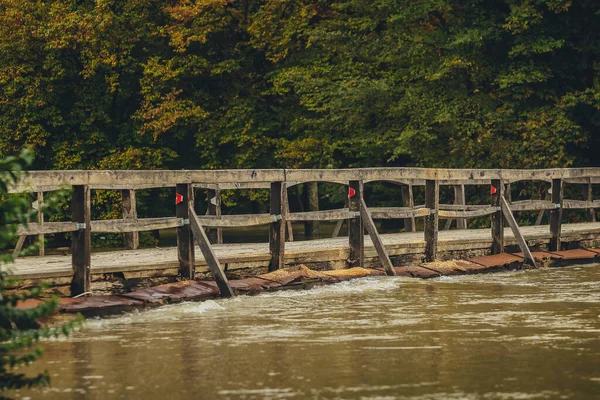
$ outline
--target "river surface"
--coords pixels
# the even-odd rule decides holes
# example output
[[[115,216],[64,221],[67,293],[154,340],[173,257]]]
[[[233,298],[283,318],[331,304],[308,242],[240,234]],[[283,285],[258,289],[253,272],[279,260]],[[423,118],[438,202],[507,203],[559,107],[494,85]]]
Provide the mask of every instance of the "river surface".
[[[224,300],[179,304],[113,318],[88,320],[82,329],[67,339],[45,342],[46,354],[32,369],[49,369],[53,387],[16,393],[16,398],[82,399],[420,399],[600,399],[600,265],[495,274],[447,277],[427,281],[407,278],[374,277],[303,291],[288,291]]]

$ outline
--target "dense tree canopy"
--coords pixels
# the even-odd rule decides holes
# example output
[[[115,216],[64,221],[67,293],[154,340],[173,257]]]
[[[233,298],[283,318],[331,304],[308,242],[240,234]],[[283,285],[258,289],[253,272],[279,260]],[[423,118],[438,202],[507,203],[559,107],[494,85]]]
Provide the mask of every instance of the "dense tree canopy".
[[[599,164],[592,149],[598,145],[600,44],[600,6],[596,1],[526,0],[461,1],[447,0],[350,0],[346,1],[296,0],[237,1],[227,0],[130,0],[62,1],[4,0],[0,5],[0,155],[17,154],[25,144],[36,149],[36,168],[116,168],[337,167],[400,165],[469,167],[560,167]]]

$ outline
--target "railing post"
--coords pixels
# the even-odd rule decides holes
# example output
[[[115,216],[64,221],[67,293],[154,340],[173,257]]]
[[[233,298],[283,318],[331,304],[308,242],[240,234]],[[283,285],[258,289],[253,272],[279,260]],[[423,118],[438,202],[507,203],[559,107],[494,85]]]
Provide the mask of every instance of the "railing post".
[[[189,222],[190,217],[189,212],[190,207],[194,208],[194,192],[192,184],[176,184],[176,193],[180,195],[182,199],[176,206],[176,217],[184,219],[184,224],[177,228],[177,238],[179,269],[179,274],[183,277],[189,279],[194,279],[195,275],[195,252],[194,241]]]
[[[44,205],[44,193],[40,191],[37,194],[37,204],[38,202],[37,217],[38,223],[42,228],[45,221],[43,209]],[[38,237],[39,243],[39,256],[45,256],[45,235],[41,233]]]
[[[364,244],[363,223],[360,215],[361,207],[361,200],[363,197],[363,184],[362,180],[351,180],[349,183],[349,211],[354,212],[356,216],[348,220],[348,228],[349,240],[350,254],[348,263],[349,267],[364,266]]]
[[[491,221],[492,247],[492,254],[500,254],[504,252],[504,216],[502,210],[500,209],[501,205],[501,199],[504,194],[504,186],[500,179],[492,179],[491,182],[492,189],[491,200],[491,205],[498,208],[498,210],[492,214]]]
[[[221,194],[220,189],[209,189],[207,199],[208,197],[208,215],[219,217],[221,217]],[[220,228],[210,228],[207,235],[209,239],[212,244],[223,244],[222,229]]]
[[[458,185],[454,186],[455,202],[455,204],[463,205],[464,206],[466,205],[465,190],[465,184],[460,184],[462,185]],[[457,222],[457,229],[467,229],[467,219],[461,218],[460,218],[456,220]]]
[[[73,187],[72,202],[72,221],[78,224],[78,230],[72,233],[72,267],[74,272],[71,284],[71,296],[74,296],[89,292],[91,285],[91,194],[89,186],[78,185]]]
[[[270,203],[270,214],[278,218],[270,224],[269,245],[271,256],[271,260],[268,267],[269,272],[277,270],[285,266],[285,237],[287,206],[287,186],[285,182],[271,182]]]
[[[550,244],[550,251],[557,251],[561,250],[561,234],[562,216],[563,194],[563,183],[562,179],[552,179],[552,203],[556,206],[550,212],[550,229],[552,236]]]
[[[587,191],[587,201],[589,202],[593,202],[593,195],[592,178],[588,178]],[[591,222],[596,222],[596,213],[594,208],[590,208],[588,211],[588,221]]]
[[[136,195],[135,190],[129,189],[121,190],[122,200],[122,215],[123,219],[137,219]],[[124,233],[125,245],[126,249],[133,250],[138,249],[139,245],[139,232],[135,231],[136,232],[128,232]]]
[[[425,251],[425,261],[428,262],[435,261],[437,254],[438,230],[439,221],[438,217],[439,205],[439,181],[427,179],[425,187],[425,207],[430,209],[429,213],[425,218],[425,224],[424,235],[426,244]]]

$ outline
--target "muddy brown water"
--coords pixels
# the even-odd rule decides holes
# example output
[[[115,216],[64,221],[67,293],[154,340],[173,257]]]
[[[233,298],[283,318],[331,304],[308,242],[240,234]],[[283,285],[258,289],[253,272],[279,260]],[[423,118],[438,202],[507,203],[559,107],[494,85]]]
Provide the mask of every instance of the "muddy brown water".
[[[66,340],[45,342],[46,356],[30,370],[48,369],[52,376],[52,387],[14,393],[15,398],[89,399],[426,399],[600,399],[600,265],[440,278],[428,281],[405,278],[374,277],[303,291],[287,291],[234,299],[181,304],[107,319],[88,320],[81,330]]]

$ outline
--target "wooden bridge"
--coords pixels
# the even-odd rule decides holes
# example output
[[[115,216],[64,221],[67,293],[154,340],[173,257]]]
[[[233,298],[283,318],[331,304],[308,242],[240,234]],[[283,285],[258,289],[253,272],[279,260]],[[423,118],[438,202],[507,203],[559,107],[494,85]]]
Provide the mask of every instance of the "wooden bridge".
[[[43,204],[44,193],[67,187],[73,188],[72,220],[68,222],[46,222],[39,204],[38,221],[19,228],[20,236],[72,232],[71,256],[44,256],[43,246],[40,256],[19,258],[12,268],[16,276],[23,279],[46,279],[58,284],[70,281],[72,295],[90,292],[92,274],[123,273],[133,277],[154,276],[170,274],[192,279],[208,266],[215,276],[237,268],[265,266],[272,272],[286,265],[302,263],[326,263],[336,268],[371,264],[375,254],[388,272],[393,273],[392,258],[407,254],[422,255],[425,261],[435,261],[438,251],[481,250],[501,253],[507,245],[519,244],[526,254],[532,245],[560,251],[562,241],[576,242],[596,240],[600,235],[600,223],[596,223],[594,209],[600,206],[600,200],[593,200],[592,187],[600,182],[600,168],[527,170],[477,170],[398,168],[365,168],[367,169],[317,170],[280,169],[272,170],[129,171],[32,171],[11,192],[37,192],[38,202]],[[288,188],[306,182],[328,182],[348,186],[348,208],[305,212],[289,212]],[[220,190],[263,189],[270,189],[270,212],[265,214],[221,215]],[[136,218],[136,190],[174,186],[177,196],[176,217],[154,218]],[[399,185],[409,196],[403,207],[368,207],[364,198],[363,184],[377,181],[390,182]],[[123,214],[121,219],[92,221],[91,216],[91,197],[94,190],[120,190],[123,198]],[[269,244],[222,244],[221,228],[269,225]],[[290,224],[295,221],[329,221],[338,221],[333,238],[294,242]],[[177,249],[138,249],[138,231],[177,228]],[[542,181],[551,183],[550,199],[511,201],[511,184],[525,181]],[[128,250],[91,254],[91,232],[125,233]],[[550,214],[550,226],[517,227],[512,213],[518,211],[545,211]],[[466,204],[465,185],[481,185],[490,197],[489,205]],[[373,221],[379,219],[405,219],[405,232],[380,235]],[[194,209],[194,193],[197,188],[208,189],[210,201],[207,215],[197,216]],[[562,225],[564,209],[588,209],[588,222]],[[563,199],[564,186],[577,184],[586,187],[585,200]],[[466,219],[491,215],[491,229],[466,229]],[[454,188],[454,204],[440,204],[440,185]],[[415,186],[425,186],[425,201],[423,205],[414,205],[412,191]],[[439,219],[458,221],[456,230],[439,230]],[[348,238],[337,237],[343,220],[348,223]],[[424,218],[424,232],[416,232],[415,218]],[[195,239],[200,246],[204,257],[196,257]],[[505,231],[505,220],[512,228]],[[208,238],[204,233],[204,227],[209,230]]]

